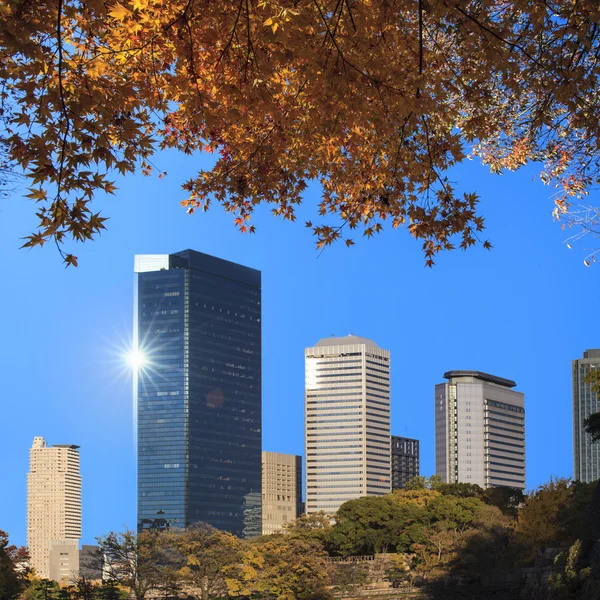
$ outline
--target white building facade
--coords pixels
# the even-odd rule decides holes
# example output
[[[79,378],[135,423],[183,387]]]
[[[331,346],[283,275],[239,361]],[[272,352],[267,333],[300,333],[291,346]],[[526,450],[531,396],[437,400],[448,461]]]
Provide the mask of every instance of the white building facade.
[[[62,445],[48,446],[43,437],[35,437],[30,452],[30,460],[28,478],[27,519],[27,541],[31,565],[35,570],[37,577],[50,578],[50,551],[52,542],[70,543],[72,539],[76,544],[81,536],[81,485],[80,466],[78,445]]]
[[[513,381],[477,371],[449,371],[443,375],[449,381],[435,386],[436,464],[436,473],[447,483],[459,482],[476,484],[484,488],[504,486],[525,489],[525,419],[524,394],[512,390],[517,384]]]
[[[391,491],[390,422],[390,353],[366,338],[351,336],[321,339],[314,347],[305,349],[305,445],[306,467],[306,513],[322,511],[332,515],[346,501],[368,495],[382,495]]]

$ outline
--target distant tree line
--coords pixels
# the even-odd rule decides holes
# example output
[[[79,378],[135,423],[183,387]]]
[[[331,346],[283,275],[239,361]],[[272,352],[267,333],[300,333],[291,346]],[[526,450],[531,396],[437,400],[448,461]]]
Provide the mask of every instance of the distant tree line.
[[[364,565],[344,562],[345,557],[386,553],[391,559],[385,575],[394,586],[417,583],[427,585],[436,599],[435,591],[458,581],[480,588],[498,570],[510,571],[534,564],[537,553],[552,547],[556,562],[553,576],[541,591],[532,591],[529,597],[547,600],[600,599],[600,526],[594,501],[595,485],[554,479],[527,495],[512,488],[483,489],[470,483],[445,484],[437,477],[412,479],[405,488],[383,496],[369,496],[344,503],[333,519],[322,513],[304,515],[288,525],[285,532],[245,541],[201,523],[188,528],[112,533],[98,540],[103,581],[89,581],[82,577],[60,584],[36,578],[25,566],[26,552],[8,544],[8,535],[0,534],[0,600],[150,600],[205,600],[231,598],[322,600],[341,595],[368,582],[369,573]],[[339,557],[343,562],[331,562],[329,557]]]

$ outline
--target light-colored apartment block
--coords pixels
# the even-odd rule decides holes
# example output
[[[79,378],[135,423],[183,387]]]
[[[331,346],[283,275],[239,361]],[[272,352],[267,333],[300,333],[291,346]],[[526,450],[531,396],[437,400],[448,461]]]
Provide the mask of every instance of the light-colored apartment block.
[[[321,339],[314,347],[305,349],[305,444],[306,466],[306,513],[320,512],[333,513],[346,501],[368,495],[383,495],[391,491],[390,420],[390,353],[366,338],[351,336]]]
[[[477,371],[449,371],[443,375],[449,381],[435,386],[436,462],[436,471],[444,482],[453,483],[459,482],[476,484],[484,488],[506,486],[525,490],[525,423],[524,394],[512,390],[517,384],[513,381]]]
[[[30,452],[30,460],[28,478],[27,533],[27,541],[32,565],[38,577],[47,578],[51,577],[50,568],[50,556],[51,542],[59,541],[63,542],[76,541],[81,537],[81,483],[78,446],[72,445],[62,445],[48,446],[43,437],[35,437]]]
[[[286,524],[296,519],[302,512],[302,460],[300,456],[273,452],[262,451],[262,532],[264,536],[283,530]]]

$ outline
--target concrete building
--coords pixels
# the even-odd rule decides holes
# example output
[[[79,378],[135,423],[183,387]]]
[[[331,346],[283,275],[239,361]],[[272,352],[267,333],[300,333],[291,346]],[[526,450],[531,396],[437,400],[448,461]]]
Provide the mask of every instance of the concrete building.
[[[306,513],[321,511],[334,514],[342,503],[366,495],[383,495],[391,491],[390,426],[390,353],[372,341],[352,334],[346,337],[321,339],[314,347],[305,349],[305,445],[306,467]]]
[[[56,581],[63,581],[68,582],[78,575],[79,569],[79,553],[78,540],[67,540],[54,540],[50,542],[49,561],[49,578]]]
[[[27,539],[31,566],[39,577],[50,578],[50,557],[51,543],[59,540],[76,544],[81,536],[81,483],[78,445],[60,445],[48,446],[43,437],[35,437],[31,448],[28,478],[27,522]]]
[[[420,475],[419,440],[397,436],[391,436],[392,484],[392,490],[403,488],[406,482]]]
[[[503,486],[525,489],[525,425],[524,394],[512,390],[517,384],[513,381],[477,371],[449,371],[443,375],[449,381],[435,386],[436,464],[436,471],[443,481],[451,483],[460,482],[477,484],[483,488]]]
[[[89,580],[99,580],[102,576],[102,563],[100,550],[98,546],[94,545],[85,545],[84,543],[79,551],[79,575],[84,577]]]
[[[140,364],[135,377],[135,399],[137,403],[138,487],[138,529],[155,528],[162,523],[177,529],[201,521],[241,537],[261,535],[261,271],[190,250],[171,254],[135,256],[134,341]]]
[[[300,516],[302,509],[302,456],[263,451],[262,456],[262,534],[267,535],[282,530],[285,525]]]
[[[583,352],[583,357],[572,361],[572,391],[573,411],[574,479],[587,483],[592,482],[600,478],[600,444],[592,443],[590,435],[585,432],[584,425],[584,420],[592,414],[600,411],[600,397],[591,390],[591,385],[584,382],[584,378],[590,370],[600,369],[600,349],[589,349]]]

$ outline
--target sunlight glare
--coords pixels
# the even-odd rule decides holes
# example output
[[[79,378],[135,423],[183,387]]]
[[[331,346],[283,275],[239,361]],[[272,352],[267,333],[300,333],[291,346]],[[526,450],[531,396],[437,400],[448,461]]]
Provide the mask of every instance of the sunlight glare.
[[[130,365],[134,370],[138,370],[143,367],[146,362],[146,358],[144,353],[139,349],[134,349],[129,352],[127,356],[127,360]]]

